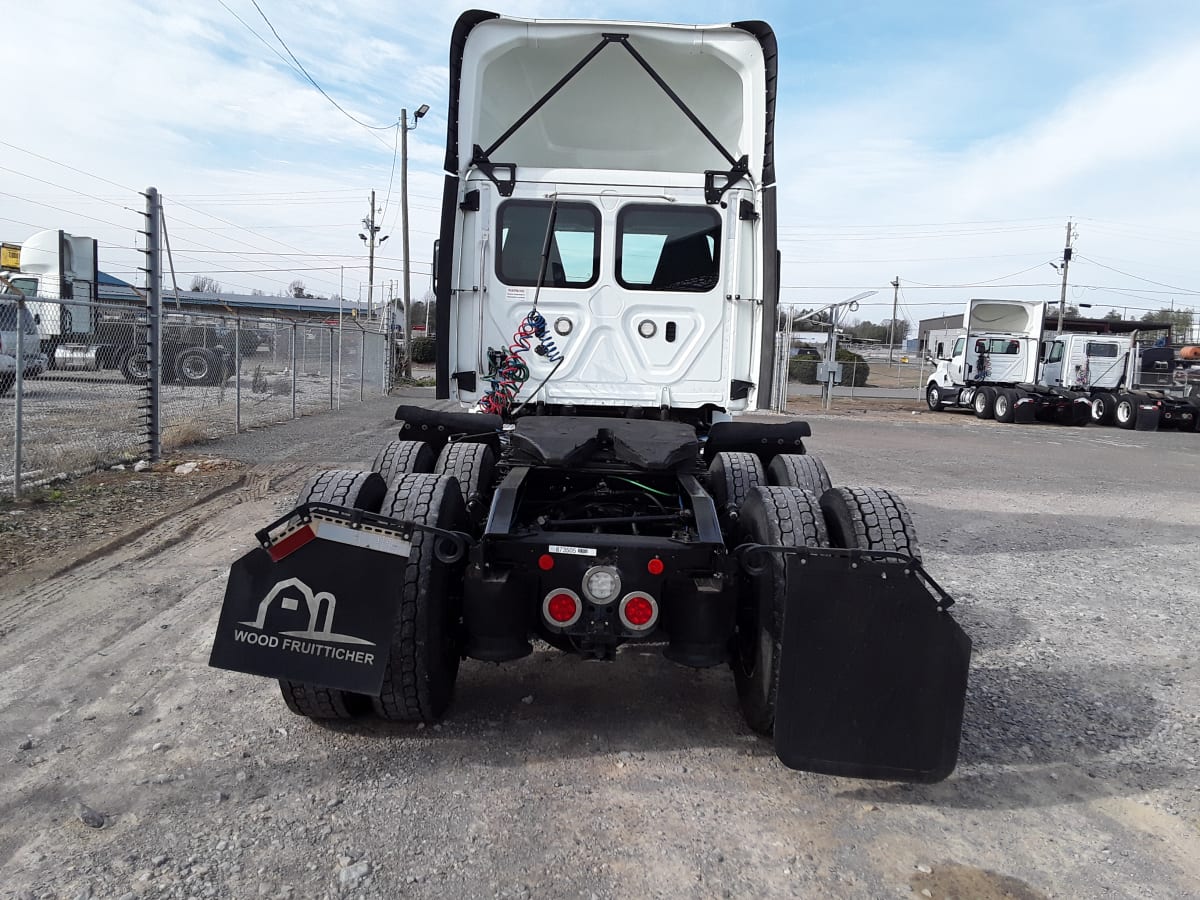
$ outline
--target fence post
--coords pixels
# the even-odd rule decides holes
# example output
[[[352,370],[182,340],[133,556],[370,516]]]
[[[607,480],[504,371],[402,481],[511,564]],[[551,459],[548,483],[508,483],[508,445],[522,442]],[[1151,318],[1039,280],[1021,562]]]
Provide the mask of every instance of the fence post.
[[[17,335],[15,357],[14,403],[15,408],[14,461],[14,476],[13,493],[14,499],[19,499],[21,495],[22,455],[23,379],[24,360],[23,347],[25,336],[25,320],[26,310],[24,298],[18,294],[16,303],[17,321]]]
[[[147,247],[147,355],[148,367],[147,390],[147,426],[149,430],[147,443],[151,462],[161,459],[161,263],[160,248],[161,202],[156,188],[150,187],[146,189]]]
[[[294,321],[291,326],[291,351],[290,355],[291,365],[291,416],[294,420],[297,416],[297,355],[296,351],[297,333],[297,326]]]
[[[335,376],[334,361],[335,357],[333,339],[333,330],[330,326],[327,330],[329,353],[330,374],[329,387],[329,402],[331,411],[335,408],[335,398],[334,394],[335,386]]]
[[[241,364],[240,341],[240,313],[235,313],[234,353],[235,360],[235,434],[240,434],[241,412]]]
[[[366,335],[366,331],[360,327],[361,348],[360,353],[360,382],[359,401],[363,403],[364,397],[365,384],[366,350],[367,344]]]

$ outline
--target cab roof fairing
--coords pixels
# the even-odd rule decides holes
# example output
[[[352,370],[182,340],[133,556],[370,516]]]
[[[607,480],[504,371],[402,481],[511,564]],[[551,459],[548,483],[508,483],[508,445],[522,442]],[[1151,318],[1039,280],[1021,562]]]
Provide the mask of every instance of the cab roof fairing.
[[[461,177],[472,167],[474,145],[492,150],[493,162],[527,167],[638,171],[687,171],[724,170],[744,155],[751,181],[760,187],[774,183],[773,129],[776,75],[775,35],[764,22],[706,26],[503,18],[485,11],[468,11],[458,19],[451,42],[449,107],[445,171]],[[695,116],[700,125],[690,121],[634,56],[637,52]],[[502,142],[495,142],[558,84],[559,90]],[[623,35],[628,35],[628,49],[605,44]],[[706,140],[700,126],[710,130],[715,140]]]

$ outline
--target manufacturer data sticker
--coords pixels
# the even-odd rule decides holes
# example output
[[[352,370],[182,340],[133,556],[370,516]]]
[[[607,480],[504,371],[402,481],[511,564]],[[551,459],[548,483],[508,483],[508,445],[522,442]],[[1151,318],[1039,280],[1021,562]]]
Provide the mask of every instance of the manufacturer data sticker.
[[[524,301],[526,297],[526,288],[522,287],[507,286],[506,289],[506,299],[514,301]]]
[[[596,549],[592,548],[555,545],[549,545],[549,552],[566,555],[584,556],[593,557],[597,555]]]

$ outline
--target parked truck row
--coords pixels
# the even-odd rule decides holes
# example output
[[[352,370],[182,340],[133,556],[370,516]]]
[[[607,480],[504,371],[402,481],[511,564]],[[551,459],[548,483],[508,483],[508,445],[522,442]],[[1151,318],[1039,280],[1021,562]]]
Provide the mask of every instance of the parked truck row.
[[[1044,336],[1045,302],[1037,301],[975,299],[968,303],[962,328],[934,331],[928,335],[926,352],[935,367],[926,384],[925,397],[929,410],[960,409],[972,411],[979,418],[1008,422],[1044,421],[1079,426],[1091,423],[1146,430],[1165,428],[1192,431],[1200,429],[1200,347],[1143,346],[1136,332],[1128,335],[1067,332]]]

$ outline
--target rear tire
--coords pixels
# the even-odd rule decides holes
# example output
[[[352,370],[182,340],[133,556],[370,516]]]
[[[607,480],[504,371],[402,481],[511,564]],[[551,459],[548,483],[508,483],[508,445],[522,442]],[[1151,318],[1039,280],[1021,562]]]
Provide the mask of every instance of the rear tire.
[[[739,702],[746,723],[754,731],[768,736],[773,733],[785,615],[788,598],[785,556],[773,552],[764,562],[764,572],[746,576],[737,610],[737,629],[733,643],[732,663]],[[828,547],[826,527],[816,495],[803,489],[781,486],[758,486],[750,491],[739,515],[740,540],[774,546],[801,547]]]
[[[452,476],[458,481],[469,517],[475,521],[481,521],[486,514],[490,504],[490,490],[495,464],[495,456],[490,446],[482,443],[460,442],[445,444],[432,470],[436,473]]]
[[[996,396],[996,392],[993,388],[987,387],[983,387],[977,389],[972,400],[972,407],[976,417],[985,420],[994,418],[995,413],[994,408]]]
[[[1012,423],[1015,419],[1015,404],[1019,396],[1015,390],[1003,389],[997,393],[994,403],[994,414],[997,421],[1003,423]]]
[[[224,362],[216,355],[202,347],[189,347],[179,353],[175,362],[175,369],[178,381],[185,386],[208,386],[218,383],[224,368]]]
[[[422,441],[395,440],[384,446],[377,455],[372,465],[372,469],[380,474],[390,487],[400,475],[412,473],[431,473],[437,460],[430,445]]]
[[[1110,393],[1102,393],[1093,397],[1091,404],[1091,416],[1093,424],[1108,426],[1114,424],[1115,412],[1118,400]]]
[[[435,551],[438,535],[414,529],[409,558],[406,562],[397,618],[380,696],[372,700],[376,712],[383,718],[396,721],[433,723],[441,718],[452,699],[461,656],[462,561],[451,565],[438,560]],[[461,532],[466,527],[467,515],[459,482],[446,475],[417,473],[401,475],[389,490],[380,512],[393,518]]]
[[[118,367],[122,376],[127,382],[137,384],[145,383],[149,376],[149,363],[145,348],[135,348],[127,351],[122,355]]]
[[[922,558],[914,527],[906,507],[899,497],[890,491],[879,488],[854,488],[843,487],[830,489],[819,499],[832,546],[851,549],[891,551],[908,554],[920,563]]]
[[[831,487],[831,481],[823,464],[819,458],[812,455],[780,454],[775,457],[767,468],[766,477],[768,485],[799,488],[811,491],[818,497]]]
[[[1122,394],[1117,398],[1114,410],[1114,421],[1117,426],[1123,429],[1131,430],[1135,428],[1138,411],[1138,405],[1136,399],[1128,394]]]
[[[720,515],[735,519],[753,488],[767,484],[767,479],[760,459],[753,453],[732,451],[716,453],[707,471],[707,486]]]
[[[297,506],[312,502],[321,502],[377,513],[388,487],[377,473],[348,470],[326,470],[311,477],[298,494]],[[349,719],[370,708],[369,698],[364,695],[287,680],[278,680],[284,702],[292,713],[314,719]]]

